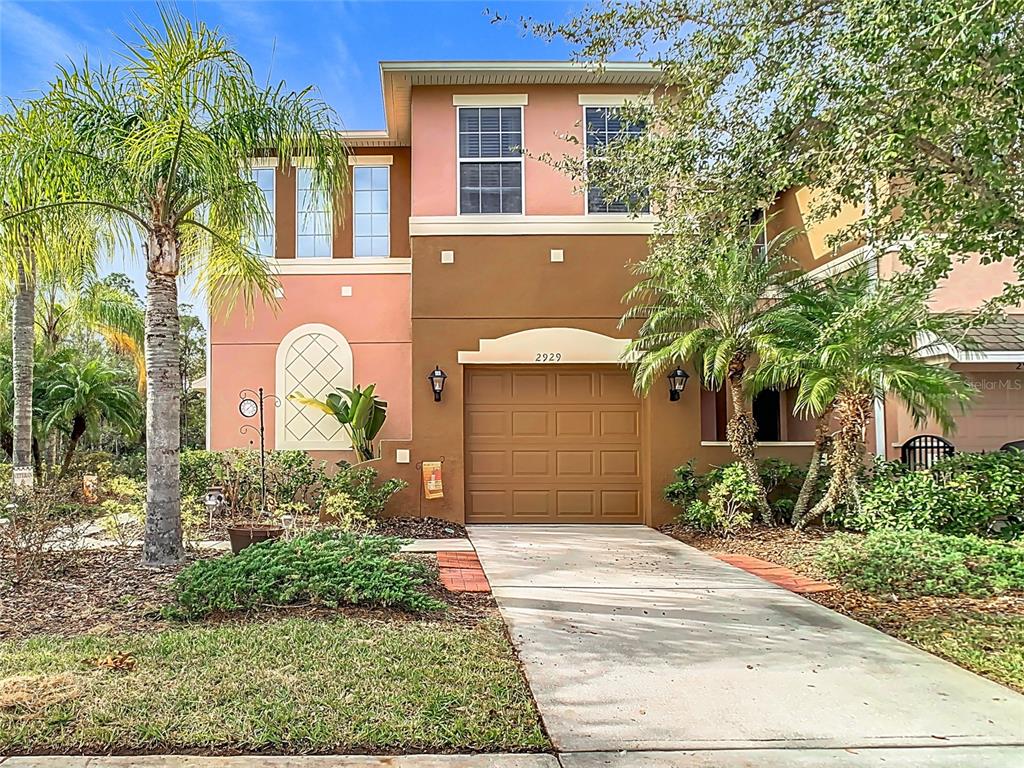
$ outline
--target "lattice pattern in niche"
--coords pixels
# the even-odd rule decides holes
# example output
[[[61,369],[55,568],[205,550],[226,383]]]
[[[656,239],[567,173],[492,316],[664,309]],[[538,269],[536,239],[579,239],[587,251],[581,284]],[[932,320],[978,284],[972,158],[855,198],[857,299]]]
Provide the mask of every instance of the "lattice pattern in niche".
[[[345,365],[346,354],[336,340],[321,332],[311,332],[295,339],[285,352],[284,369],[285,392],[291,393],[297,392],[323,400],[328,393],[340,388],[350,389],[352,385],[352,371]],[[310,407],[301,406],[286,399],[282,403],[285,426],[285,437],[289,444],[316,443],[337,443],[340,448],[348,445],[348,438],[335,418]]]

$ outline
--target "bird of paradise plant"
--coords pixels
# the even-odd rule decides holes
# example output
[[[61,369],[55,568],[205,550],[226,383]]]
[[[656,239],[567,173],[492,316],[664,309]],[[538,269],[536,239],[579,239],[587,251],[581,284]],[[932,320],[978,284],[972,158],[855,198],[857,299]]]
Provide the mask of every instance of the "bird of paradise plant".
[[[375,458],[373,441],[380,431],[386,419],[388,403],[374,396],[375,384],[370,384],[363,390],[357,384],[352,390],[340,389],[330,394],[322,401],[297,392],[289,395],[287,399],[298,404],[315,408],[335,418],[347,434],[360,461],[368,461]]]

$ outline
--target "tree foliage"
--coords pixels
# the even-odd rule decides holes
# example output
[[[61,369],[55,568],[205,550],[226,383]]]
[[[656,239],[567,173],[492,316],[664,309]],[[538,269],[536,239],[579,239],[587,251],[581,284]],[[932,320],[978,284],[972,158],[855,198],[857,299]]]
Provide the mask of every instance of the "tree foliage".
[[[904,262],[926,268],[934,280],[948,273],[953,261],[977,253],[985,263],[1008,259],[1024,275],[1024,182],[1020,116],[1024,109],[1024,1],[1015,0],[610,0],[563,24],[526,22],[535,33],[568,40],[581,60],[598,62],[623,54],[651,61],[665,71],[659,99],[631,107],[632,116],[655,127],[638,141],[620,142],[607,150],[612,162],[589,165],[591,181],[622,198],[645,189],[671,232],[703,241],[744,222],[752,210],[769,205],[779,192],[800,184],[820,190],[812,217],[825,217],[848,205],[866,214],[836,239],[871,241],[899,251]],[[1024,286],[1009,286],[1001,302],[1020,300]],[[583,166],[570,158],[564,164],[581,175]]]

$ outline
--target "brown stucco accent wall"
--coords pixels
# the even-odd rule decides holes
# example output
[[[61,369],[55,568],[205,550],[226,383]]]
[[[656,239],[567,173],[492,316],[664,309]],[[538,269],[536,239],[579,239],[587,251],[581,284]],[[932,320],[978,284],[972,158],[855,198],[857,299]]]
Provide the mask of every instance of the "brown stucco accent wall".
[[[421,501],[419,488],[414,507],[394,511],[464,520],[464,401],[465,365],[458,363],[458,351],[477,351],[481,339],[493,339],[527,329],[561,327],[582,329],[617,338],[629,338],[629,330],[617,328],[623,311],[622,296],[634,280],[627,265],[645,257],[648,242],[644,236],[445,236],[412,238],[413,277],[412,320],[412,363],[413,463],[444,458],[445,498]],[[663,500],[662,489],[672,479],[672,469],[694,457],[701,467],[730,461],[729,450],[721,446],[701,446],[700,387],[689,385],[678,402],[670,402],[666,387],[659,384],[641,404],[641,454],[645,523],[656,526],[671,519],[675,511]],[[449,374],[441,403],[434,402],[426,376],[437,364]],[[802,461],[808,449],[783,446],[764,450],[764,454]],[[563,249],[564,263],[550,262],[550,249]],[[454,264],[441,264],[441,250],[454,251]]]
[[[409,219],[411,207],[411,178],[410,149],[406,147],[386,147],[382,148],[353,148],[349,153],[357,155],[391,155],[393,159],[390,172],[390,213],[391,257],[409,258]],[[280,259],[295,259],[296,231],[296,193],[294,167],[278,167],[275,180],[276,256]],[[349,167],[349,184],[344,196],[340,217],[336,219],[333,233],[332,258],[352,258],[353,254],[351,167]]]

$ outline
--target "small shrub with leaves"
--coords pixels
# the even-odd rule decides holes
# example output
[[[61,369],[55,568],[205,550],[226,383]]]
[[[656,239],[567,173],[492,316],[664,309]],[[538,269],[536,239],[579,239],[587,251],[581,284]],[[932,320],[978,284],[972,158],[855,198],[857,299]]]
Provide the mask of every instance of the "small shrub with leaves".
[[[324,518],[342,530],[358,534],[369,534],[377,527],[377,518],[368,515],[356,500],[343,491],[328,494],[324,502]]]
[[[393,478],[379,482],[377,470],[370,466],[354,466],[344,462],[340,462],[336,473],[325,481],[325,499],[334,494],[343,493],[352,500],[365,515],[372,518],[379,518],[391,497],[406,487],[406,482],[400,479]]]
[[[53,479],[45,483],[37,483],[30,488],[20,489],[8,503],[0,508],[0,582],[27,582],[41,574],[48,554],[55,551],[69,556],[77,547],[81,539],[79,524],[87,517],[74,495],[78,485],[74,481]]]
[[[828,576],[848,586],[865,592],[903,597],[928,596],[985,596],[1024,589],[1024,547],[988,540],[974,536],[952,536],[924,531],[879,530],[866,535],[834,534],[822,544],[816,557],[818,563]]]
[[[223,460],[222,454],[213,451],[199,450],[183,450],[180,455],[180,469],[181,495],[182,499],[192,499],[202,502],[211,486],[220,486]]]
[[[268,512],[274,513],[281,504],[301,502],[317,503],[322,492],[325,480],[324,463],[314,461],[307,452],[296,450],[271,451],[266,455],[267,491]],[[221,461],[216,469],[216,478],[224,489],[233,516],[243,516],[260,509],[261,504],[259,451],[234,449],[217,455]]]
[[[197,561],[181,572],[173,584],[174,603],[164,611],[172,617],[200,618],[214,612],[244,611],[263,607],[310,603],[330,607],[349,605],[393,607],[416,612],[440,610],[445,606],[422,589],[435,578],[424,563],[399,557],[400,540],[388,537],[360,536],[344,531],[320,531],[288,540],[281,539],[253,544],[237,555]]]
[[[731,464],[724,468],[719,479],[708,491],[708,500],[698,499],[692,503],[679,516],[680,520],[700,530],[718,532],[728,536],[752,525],[758,494],[745,469],[740,464]]]
[[[722,494],[735,492],[744,497],[753,488],[747,480],[746,472],[734,468],[741,465],[733,464],[710,468],[704,475],[697,473],[692,460],[674,470],[675,480],[664,488],[664,497],[674,506],[682,510],[677,517],[678,521],[703,531],[724,530],[716,521],[720,516]],[[773,508],[780,519],[787,519],[792,511],[805,471],[796,465],[779,459],[768,458],[758,461],[758,469]],[[718,490],[719,499],[712,504],[711,494],[718,486],[724,486]],[[743,528],[742,520],[737,516],[736,521]]]
[[[995,535],[1010,539],[1020,528],[1016,525],[1024,516],[1024,452],[1009,451],[984,454],[959,454],[938,462],[929,470],[913,471],[891,467],[896,462],[887,462],[876,466],[863,491],[859,508],[851,511],[842,522],[852,530],[924,530],[952,534]]]

